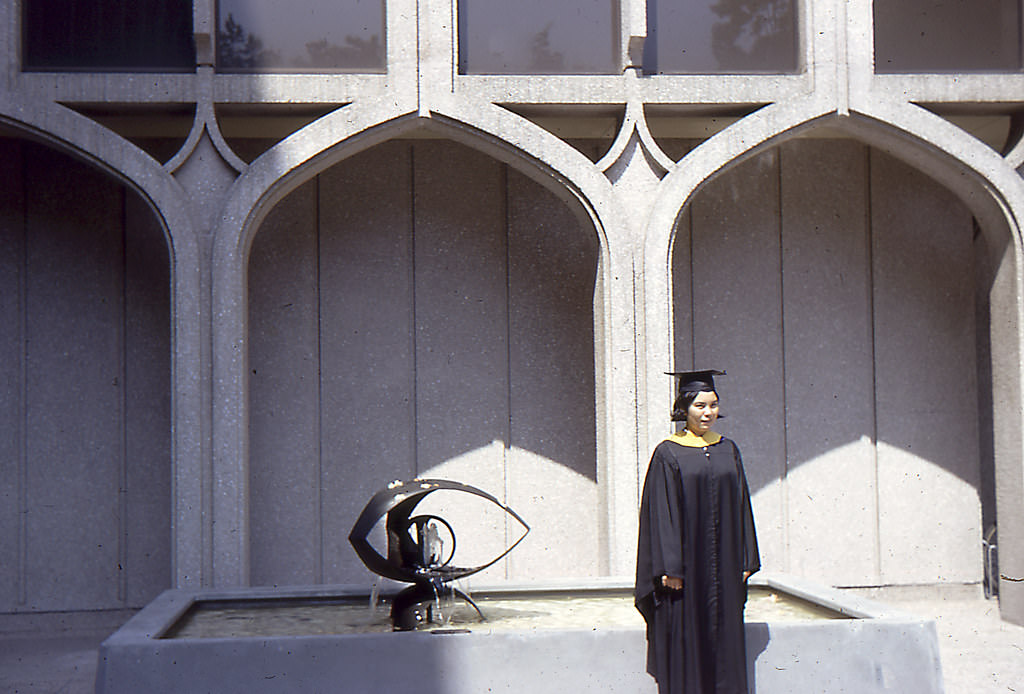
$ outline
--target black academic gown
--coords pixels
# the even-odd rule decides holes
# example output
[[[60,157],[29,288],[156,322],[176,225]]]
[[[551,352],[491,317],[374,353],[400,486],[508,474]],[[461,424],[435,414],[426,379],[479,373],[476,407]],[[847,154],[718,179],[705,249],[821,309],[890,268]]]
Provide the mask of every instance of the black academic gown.
[[[656,446],[645,480],[641,503],[635,601],[647,624],[647,671],[657,680],[660,694],[744,694],[748,693],[743,614],[747,591],[743,571],[753,573],[760,568],[750,497],[739,451],[732,441],[709,433],[712,445],[690,434],[673,437]],[[683,577],[683,591],[671,592],[656,587],[662,575]]]

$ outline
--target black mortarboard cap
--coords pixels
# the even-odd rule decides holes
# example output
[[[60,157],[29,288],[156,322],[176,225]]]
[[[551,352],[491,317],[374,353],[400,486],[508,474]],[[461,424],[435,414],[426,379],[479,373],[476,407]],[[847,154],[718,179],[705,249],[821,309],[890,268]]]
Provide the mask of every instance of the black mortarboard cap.
[[[697,391],[708,389],[716,391],[714,380],[714,376],[726,375],[726,372],[715,370],[701,370],[699,371],[677,372],[670,372],[667,374],[679,378],[677,392],[678,394],[691,391]]]

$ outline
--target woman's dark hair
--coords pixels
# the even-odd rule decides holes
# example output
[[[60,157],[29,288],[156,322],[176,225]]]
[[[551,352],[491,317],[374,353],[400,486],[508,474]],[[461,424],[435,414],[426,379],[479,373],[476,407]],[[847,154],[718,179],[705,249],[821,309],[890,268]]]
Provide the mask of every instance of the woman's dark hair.
[[[675,401],[671,415],[671,421],[681,422],[685,422],[687,418],[687,412],[689,407],[701,392],[715,392],[711,387],[704,387],[697,389],[684,391],[680,393]],[[721,414],[718,418],[722,418]]]

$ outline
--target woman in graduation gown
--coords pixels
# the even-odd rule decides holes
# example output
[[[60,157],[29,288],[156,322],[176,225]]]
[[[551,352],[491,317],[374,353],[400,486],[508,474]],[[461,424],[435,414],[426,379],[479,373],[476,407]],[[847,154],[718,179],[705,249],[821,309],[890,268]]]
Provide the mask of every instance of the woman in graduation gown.
[[[635,594],[635,604],[647,623],[647,671],[657,680],[660,694],[746,694],[748,690],[743,613],[749,576],[760,568],[750,497],[739,450],[732,441],[710,430],[718,416],[718,400],[713,377],[724,372],[703,371],[672,374],[681,378],[672,420],[686,422],[685,428],[656,446],[647,473],[642,494]]]

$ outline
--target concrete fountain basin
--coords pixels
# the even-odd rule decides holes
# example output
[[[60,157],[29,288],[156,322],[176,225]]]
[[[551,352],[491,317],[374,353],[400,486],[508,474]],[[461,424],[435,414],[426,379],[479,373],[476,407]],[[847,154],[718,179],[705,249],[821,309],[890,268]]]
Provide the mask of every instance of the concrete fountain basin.
[[[314,613],[334,614],[339,606],[351,605],[370,613],[368,590],[350,587],[260,588],[214,591],[167,590],[101,645],[95,690],[100,694],[186,692],[329,692],[447,694],[479,694],[485,692],[656,694],[656,685],[644,671],[645,643],[642,618],[629,608],[631,585],[594,580],[587,585],[554,584],[476,588],[471,592],[486,612],[515,613],[519,604],[527,618],[480,623],[451,623],[436,629],[397,633],[372,625],[346,633]],[[747,651],[753,691],[762,694],[787,692],[940,694],[943,690],[936,630],[932,622],[891,610],[883,605],[784,575],[752,578],[752,598],[747,611]],[[610,601],[590,618],[583,607],[571,610],[572,618],[537,619],[539,601],[581,602]],[[229,623],[205,632],[192,629],[215,611]],[[775,615],[768,604],[775,601],[799,607]],[[271,608],[287,616],[264,619],[252,615]]]

